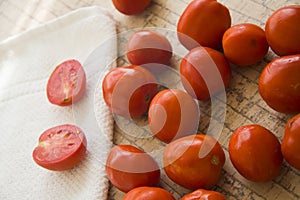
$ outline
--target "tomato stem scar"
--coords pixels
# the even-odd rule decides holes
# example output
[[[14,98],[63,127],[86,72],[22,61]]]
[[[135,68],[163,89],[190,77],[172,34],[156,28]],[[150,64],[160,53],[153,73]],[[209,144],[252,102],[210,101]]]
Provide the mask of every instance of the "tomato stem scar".
[[[211,160],[211,163],[214,165],[218,165],[219,163],[219,158],[217,156],[213,156]]]

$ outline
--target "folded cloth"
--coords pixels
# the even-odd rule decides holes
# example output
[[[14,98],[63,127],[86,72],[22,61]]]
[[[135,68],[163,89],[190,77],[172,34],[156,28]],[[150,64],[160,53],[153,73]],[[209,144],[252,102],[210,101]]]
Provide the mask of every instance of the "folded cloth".
[[[0,199],[52,199],[89,199],[107,199],[108,181],[105,171],[105,161],[112,144],[113,126],[113,119],[103,100],[101,92],[101,81],[105,73],[114,66],[114,61],[117,51],[116,46],[116,33],[114,21],[104,9],[96,6],[81,8],[38,27],[8,39],[0,43],[0,184]],[[87,140],[87,153],[83,161],[72,169],[60,172],[50,171],[39,166],[33,161],[32,153],[42,132],[51,127],[67,123],[79,126],[85,133]],[[76,59],[82,63],[87,77],[87,82],[85,94],[78,102],[71,106],[61,107],[49,103],[46,94],[46,84],[51,73],[57,65],[68,59]]]

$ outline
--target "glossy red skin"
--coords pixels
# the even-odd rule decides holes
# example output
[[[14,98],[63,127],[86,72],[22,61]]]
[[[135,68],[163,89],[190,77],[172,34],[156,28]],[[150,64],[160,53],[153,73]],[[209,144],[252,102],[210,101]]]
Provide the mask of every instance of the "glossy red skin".
[[[168,177],[176,183],[188,189],[196,190],[197,189],[208,189],[213,187],[218,181],[220,176],[221,170],[225,162],[225,155],[223,150],[217,140],[212,137],[208,135],[201,134],[197,134],[184,137],[176,140],[167,145],[164,152],[163,157],[164,169]]]
[[[273,109],[279,112],[284,113],[299,113],[300,111],[300,54],[296,54],[298,55],[284,56],[276,59],[270,62],[264,69],[261,74],[259,82],[259,92],[264,101]]]
[[[227,88],[230,84],[232,74],[231,69],[228,63],[223,54],[213,49],[205,47],[197,47],[190,51],[182,60],[180,66],[180,74],[183,86],[190,95],[200,100],[207,100],[212,96],[220,92],[225,88]],[[209,85],[210,91],[208,88]]]
[[[149,155],[141,150],[133,146],[129,145],[115,145],[111,150],[108,156],[106,163],[106,170],[108,177],[112,184],[120,190],[124,192],[128,192],[134,188],[144,186],[152,186],[154,187],[158,185],[160,178],[160,170],[158,165],[154,159]]]
[[[224,195],[220,193],[215,191],[202,189],[199,189],[187,194],[180,199],[183,200],[226,200],[225,196]]]
[[[104,77],[102,85],[103,95],[105,101],[107,105],[111,110],[114,113],[124,117],[137,119],[141,117],[148,111],[149,105],[152,99],[157,92],[157,84],[155,79],[153,75],[147,70],[139,66],[132,65],[130,66],[126,66],[118,67],[112,70]]]
[[[262,60],[267,53],[269,48],[266,38],[264,30],[258,26],[254,24],[246,23],[238,24],[233,26],[226,30],[223,36],[222,42],[224,54],[227,59],[232,63],[239,66],[247,66],[255,64]]]
[[[282,165],[283,159],[280,147],[280,143],[275,135],[267,129],[259,125],[255,124],[248,125],[242,126],[236,129],[232,135],[229,142],[229,147],[228,149],[231,161],[234,166],[239,173],[247,179],[251,181],[258,182],[266,182],[270,181],[275,178],[278,174],[280,170]]]
[[[216,49],[220,49],[222,45],[222,37],[224,33],[231,25],[231,17],[229,11],[226,7],[215,0],[193,0],[187,7],[184,11],[180,17],[177,27],[178,37],[180,41],[186,48],[190,50],[193,48],[201,45],[202,46],[210,47]]]
[[[154,135],[156,137],[162,141],[168,143],[175,139],[195,133],[197,130],[199,122],[199,117],[200,115],[198,106],[194,99],[190,95],[183,91],[178,89],[167,89],[163,90],[156,95],[151,102],[149,109],[148,116],[148,120],[150,129]]]
[[[134,15],[140,13],[145,10],[148,5],[150,4],[151,0],[112,0],[113,4],[118,11],[126,15]]]
[[[289,55],[300,54],[300,36],[299,38],[300,32],[300,5],[295,5],[291,6],[287,6],[280,8],[273,13],[268,19],[265,26],[266,37],[271,48],[276,54],[280,56]]]
[[[42,167],[49,170],[60,171],[66,170],[72,168],[80,162],[85,157],[87,143],[86,138],[84,134],[80,128],[74,125],[66,124],[64,125],[60,125],[49,129],[43,132],[39,138],[39,144],[34,150],[32,155],[35,162]],[[54,150],[57,155],[53,158]]]
[[[67,60],[57,66],[52,73],[49,78],[47,85],[47,97],[50,103],[62,106],[66,106],[76,102],[83,96],[85,90],[86,82],[86,76],[83,68],[79,61],[75,60]]]
[[[172,194],[165,190],[161,188],[155,187],[138,187],[129,191],[122,199],[123,200],[175,200],[175,199],[172,195]]]
[[[288,163],[293,167],[298,170],[300,170],[300,154],[299,156],[300,148],[300,113],[292,118],[287,122],[285,130],[283,139],[281,145],[281,149],[283,156]]]

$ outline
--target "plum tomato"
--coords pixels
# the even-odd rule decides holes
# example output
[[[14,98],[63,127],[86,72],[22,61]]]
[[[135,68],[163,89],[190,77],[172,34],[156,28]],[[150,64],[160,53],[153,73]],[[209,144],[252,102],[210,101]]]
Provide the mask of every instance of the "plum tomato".
[[[199,100],[206,100],[217,93],[222,92],[225,88],[229,86],[231,79],[231,69],[228,63],[223,54],[213,49],[206,47],[197,47],[190,51],[182,60],[180,64],[180,74],[183,86],[190,95]]]
[[[227,59],[232,63],[239,66],[248,66],[257,63],[262,60],[267,53],[269,48],[266,38],[264,30],[258,26],[254,24],[246,23],[238,24],[233,26],[226,30],[223,36],[222,42],[224,54]]]
[[[276,54],[280,56],[289,55],[300,54],[300,5],[292,5],[288,6],[282,7],[277,10],[268,18],[265,26],[266,38],[271,48]]]
[[[283,161],[281,150],[281,146],[279,141],[273,133],[267,129],[257,124],[251,124],[249,125],[245,125],[240,127],[235,130],[230,138],[228,151],[229,151],[230,160],[238,172],[247,179],[254,182],[266,182],[270,181],[275,178],[278,174],[281,168]]]
[[[69,169],[73,167],[79,163],[83,159],[85,155],[87,142],[85,135],[81,129],[77,126],[68,124],[63,125],[55,126],[43,132],[39,138],[39,142],[37,148],[36,146],[34,150],[32,155],[35,162],[42,167],[49,170],[60,171]]]
[[[188,49],[190,50],[198,46],[204,46],[216,49],[220,49],[222,45],[222,37],[224,33],[231,25],[231,17],[228,8],[223,5],[215,0],[194,0],[188,5],[180,17],[177,26],[178,37],[180,42]]]
[[[115,145],[110,151],[106,161],[106,171],[109,179],[114,186],[123,192],[127,192],[137,187],[146,186],[154,187],[158,185],[160,178],[160,171],[159,167],[157,163],[151,156],[140,149],[131,145]]]
[[[279,112],[284,113],[299,113],[300,111],[300,54],[296,54],[298,55],[283,56],[275,59],[266,65],[262,72],[260,76],[258,89],[261,96],[264,101],[273,109]]]
[[[65,106],[70,105],[75,102],[79,100],[83,95],[85,90],[86,80],[86,76],[83,67],[79,61],[72,59],[74,60],[68,60],[63,62],[56,67],[50,76],[47,85],[47,97],[50,103],[61,106]]]
[[[105,102],[112,112],[118,115],[129,118],[139,118],[145,114],[148,110],[149,105],[152,99],[157,92],[158,88],[156,80],[154,76],[147,70],[142,67],[134,65],[118,67],[114,69],[107,73],[103,80],[102,85],[103,94]]]
[[[200,114],[198,105],[195,101],[190,95],[183,91],[179,89],[166,89],[161,91],[155,96],[151,102],[149,109],[148,116],[148,120],[150,129],[154,136],[166,143],[168,143],[175,139],[188,135],[196,133],[198,127]]]
[[[138,187],[129,191],[122,199],[123,200],[175,200],[171,193],[170,193],[164,189],[157,187]]]
[[[225,196],[224,195],[220,193],[215,191],[202,189],[199,189],[187,194],[180,199],[183,200],[226,200]]]
[[[221,170],[225,162],[225,155],[223,150],[221,146],[216,139],[211,136],[202,134],[197,134],[180,138],[168,144],[165,149],[163,156],[164,169],[168,177],[176,183],[188,189],[208,189],[213,187],[218,181],[220,176]]]
[[[281,145],[281,149],[283,156],[287,162],[288,163],[293,167],[298,170],[300,170],[300,154],[299,156],[300,148],[300,114],[297,114],[297,115],[293,117],[287,122],[286,127],[284,132],[284,136]]]
[[[150,4],[151,0],[112,0],[114,7],[120,12],[126,15],[134,15],[140,13],[145,10],[148,5]]]

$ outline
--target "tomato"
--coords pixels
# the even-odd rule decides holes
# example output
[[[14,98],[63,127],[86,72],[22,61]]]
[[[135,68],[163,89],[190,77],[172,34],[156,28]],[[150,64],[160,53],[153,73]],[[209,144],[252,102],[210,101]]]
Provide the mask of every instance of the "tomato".
[[[122,199],[123,200],[175,200],[171,193],[170,193],[164,189],[156,187],[138,187],[129,191]]]
[[[188,49],[190,50],[197,46],[203,46],[210,47],[216,49],[220,49],[222,45],[222,37],[224,33],[231,25],[231,17],[228,9],[223,5],[215,0],[194,0],[189,4],[180,17],[177,26],[178,37],[180,42]]]
[[[232,63],[239,66],[248,66],[256,63],[262,60],[265,55],[267,54],[269,46],[267,42],[264,30],[258,26],[254,24],[246,23],[238,24],[233,26],[226,30],[223,36],[222,43],[225,57]]]
[[[139,66],[132,65],[130,66],[124,66],[116,68],[107,73],[103,80],[102,87],[104,99],[106,103],[113,113],[126,117],[139,118],[147,112],[149,105],[152,99],[157,92],[157,84],[155,79],[153,75],[147,70]]]
[[[270,181],[275,178],[278,174],[280,170],[282,165],[283,159],[280,147],[280,143],[276,137],[272,132],[265,128],[259,125],[255,124],[242,126],[236,129],[232,135],[229,142],[229,147],[228,149],[231,161],[234,166],[240,174],[249,180],[256,182],[265,182]]]
[[[282,56],[287,55],[300,54],[300,36],[299,38],[300,32],[300,5],[294,5],[292,6],[287,6],[280,8],[273,13],[268,19],[265,26],[266,37],[269,44],[271,48],[277,55]]]
[[[223,54],[213,49],[205,47],[197,47],[190,51],[182,60],[180,66],[180,74],[183,86],[187,91],[188,93],[199,100],[206,100],[217,93],[221,92],[225,88],[229,86],[231,79],[231,70],[229,65]]]
[[[211,136],[202,134],[197,134],[184,137],[176,140],[168,144],[165,149],[163,156],[164,169],[168,177],[176,183],[186,188],[191,189],[208,189],[213,187],[217,183],[220,176],[221,170],[225,162],[225,155],[223,150],[218,141]]]
[[[218,192],[209,190],[201,189],[199,189],[187,194],[180,199],[183,200],[226,200],[225,196],[222,194]]]
[[[144,152],[136,147],[129,145],[116,145],[111,149],[107,158],[106,165],[106,170],[108,177],[112,184],[120,190],[124,192],[128,192],[134,188],[142,186],[157,186],[159,182],[160,178],[160,170],[158,165],[154,159],[148,154]]]
[[[300,170],[300,154],[299,156],[300,148],[300,113],[292,118],[287,122],[281,146],[281,150],[284,158],[290,165],[298,170]]]
[[[161,91],[155,96],[151,102],[148,114],[148,120],[150,129],[155,136],[163,142],[168,143],[175,139],[188,135],[192,134],[196,132],[198,127],[200,112],[197,104],[191,96],[183,91],[178,89],[167,89]]]
[[[83,68],[79,61],[75,60],[67,60],[56,67],[50,76],[47,85],[47,96],[49,101],[54,104],[61,106],[65,106],[70,105],[75,102],[79,100],[83,95],[85,90],[86,80],[86,76]]]
[[[148,5],[150,4],[151,0],[112,0],[113,4],[118,11],[126,15],[134,15],[140,13],[145,10]]]
[[[35,162],[42,167],[50,170],[59,171],[70,169],[80,162],[84,157],[86,150],[87,143],[85,135],[81,129],[74,125],[66,124],[53,127],[43,132],[39,138],[39,144],[34,150],[32,155]]]
[[[273,109],[279,112],[286,113],[299,113],[300,111],[300,54],[296,54],[298,55],[284,56],[276,59],[270,62],[264,69],[261,74],[259,81],[259,92],[264,101]]]

